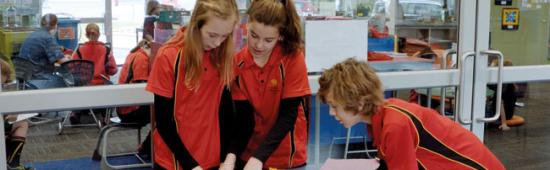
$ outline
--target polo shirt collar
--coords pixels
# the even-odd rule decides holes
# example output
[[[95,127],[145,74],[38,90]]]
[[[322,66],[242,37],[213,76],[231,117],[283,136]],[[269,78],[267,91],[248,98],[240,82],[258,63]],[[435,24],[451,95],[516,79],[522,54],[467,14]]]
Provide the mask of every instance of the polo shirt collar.
[[[144,55],[145,56],[149,57],[146,52],[142,49],[140,49],[142,48],[138,49],[138,52]]]
[[[383,104],[385,105],[380,106],[375,113],[371,115],[371,125],[370,125],[372,128],[371,137],[373,138],[375,147],[376,146],[380,146],[381,140],[380,138],[381,136],[383,125],[383,118],[385,114],[385,107],[383,107],[387,104]]]
[[[280,44],[281,43],[277,43],[272,51],[268,60],[268,61],[264,67],[265,68],[269,67],[278,66],[280,60],[283,56],[282,55],[282,48]],[[254,61],[253,55],[251,53],[248,47],[246,47],[245,52],[244,63],[246,68],[254,67],[258,67]]]
[[[96,40],[96,41],[91,40],[89,41],[88,41],[84,44],[96,45],[97,44],[104,45],[104,43]]]

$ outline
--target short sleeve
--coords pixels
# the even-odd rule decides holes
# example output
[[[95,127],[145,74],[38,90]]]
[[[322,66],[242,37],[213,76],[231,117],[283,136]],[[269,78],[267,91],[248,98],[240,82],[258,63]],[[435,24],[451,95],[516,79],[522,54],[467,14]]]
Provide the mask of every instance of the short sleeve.
[[[174,84],[175,79],[174,77],[175,63],[177,53],[177,49],[173,48],[166,48],[162,50],[162,51],[158,53],[154,60],[148,83],[146,90],[161,96],[169,98],[173,98]]]
[[[245,93],[242,88],[242,77],[244,60],[243,61],[244,56],[246,53],[246,46],[244,50],[243,48],[234,58],[234,70],[233,70],[235,77],[232,84],[231,85],[231,91],[232,99],[235,100],[247,100]]]
[[[134,61],[133,68],[132,68],[134,72],[133,76],[133,81],[147,81],[149,77],[149,59],[144,55],[140,53],[140,54],[137,55]]]
[[[282,98],[284,99],[288,98],[304,96],[311,94],[311,90],[309,86],[309,83],[307,74],[307,70],[305,62],[305,58],[303,52],[297,52],[296,55],[290,58],[286,59],[286,62],[284,62],[285,74],[285,78],[283,88],[283,94]]]

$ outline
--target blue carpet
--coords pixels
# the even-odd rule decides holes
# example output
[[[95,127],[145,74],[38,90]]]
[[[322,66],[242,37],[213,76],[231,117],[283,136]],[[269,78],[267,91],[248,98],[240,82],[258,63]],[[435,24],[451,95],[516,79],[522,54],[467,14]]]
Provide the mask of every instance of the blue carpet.
[[[89,157],[85,157],[81,158],[66,160],[59,160],[55,161],[39,162],[25,164],[28,166],[34,167],[37,170],[100,170],[100,161],[94,161]],[[137,163],[138,161],[137,159],[131,156],[124,157],[110,158],[109,162],[114,165],[128,164]],[[136,168],[132,170],[149,170],[152,168]]]

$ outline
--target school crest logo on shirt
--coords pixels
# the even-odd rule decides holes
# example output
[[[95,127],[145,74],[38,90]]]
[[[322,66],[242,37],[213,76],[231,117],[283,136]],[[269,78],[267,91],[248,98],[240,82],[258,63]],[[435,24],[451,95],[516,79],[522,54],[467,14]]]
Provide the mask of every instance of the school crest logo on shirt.
[[[270,82],[270,87],[269,85],[270,88],[275,90],[278,89],[278,81],[275,79],[271,79]]]

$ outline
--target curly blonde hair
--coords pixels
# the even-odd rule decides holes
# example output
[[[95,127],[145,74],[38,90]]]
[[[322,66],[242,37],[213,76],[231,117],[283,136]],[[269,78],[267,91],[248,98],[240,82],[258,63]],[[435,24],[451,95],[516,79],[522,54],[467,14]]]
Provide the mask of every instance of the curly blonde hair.
[[[317,94],[319,98],[323,103],[327,103],[327,95],[331,95],[333,102],[338,105],[343,106],[344,110],[354,113],[361,113],[368,116],[373,114],[379,106],[381,106],[384,102],[383,90],[381,82],[375,72],[366,62],[358,61],[352,58],[351,58],[333,66],[332,68],[325,70],[319,79],[320,88]]]

